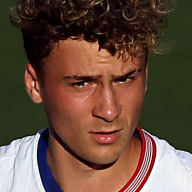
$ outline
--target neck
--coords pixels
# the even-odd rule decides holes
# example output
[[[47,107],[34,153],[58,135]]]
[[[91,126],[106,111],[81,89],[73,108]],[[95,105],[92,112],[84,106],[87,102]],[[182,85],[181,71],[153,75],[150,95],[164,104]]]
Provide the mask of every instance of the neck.
[[[50,135],[48,145],[47,158],[48,164],[51,170],[53,176],[63,191],[67,192],[79,190],[84,192],[89,191],[95,192],[93,191],[118,191],[126,184],[133,174],[136,169],[138,164],[141,151],[141,143],[139,139],[133,136],[131,140],[126,149],[118,160],[109,164],[101,165],[90,163],[81,159],[77,157],[62,145],[58,141],[51,133]],[[121,175],[121,177],[118,176]]]

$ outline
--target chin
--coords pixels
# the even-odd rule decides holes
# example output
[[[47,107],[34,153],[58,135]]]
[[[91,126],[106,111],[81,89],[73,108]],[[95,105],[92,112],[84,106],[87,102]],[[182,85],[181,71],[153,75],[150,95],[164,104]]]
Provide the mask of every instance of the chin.
[[[113,165],[120,157],[122,153],[120,152],[111,154],[107,153],[108,154],[104,153],[106,154],[99,152],[95,153],[98,155],[92,154],[94,155],[85,159],[88,159],[84,161],[88,166],[96,169],[100,169],[107,168]]]
[[[94,161],[88,160],[90,161],[85,161],[84,163],[88,166],[96,170],[100,170],[105,169],[111,167],[114,163],[115,165],[115,162],[119,159],[110,159],[112,158],[108,159],[103,159],[99,158],[101,159],[96,160],[98,159],[94,159]]]
[[[94,151],[93,149],[95,148],[89,148],[88,152],[87,150],[85,155],[85,153],[84,152],[83,159],[86,159],[87,162],[91,162],[88,164],[103,165],[112,165],[121,158],[122,155],[126,152],[127,144],[127,143],[122,142],[117,144],[111,145],[99,146],[97,149],[96,147]]]

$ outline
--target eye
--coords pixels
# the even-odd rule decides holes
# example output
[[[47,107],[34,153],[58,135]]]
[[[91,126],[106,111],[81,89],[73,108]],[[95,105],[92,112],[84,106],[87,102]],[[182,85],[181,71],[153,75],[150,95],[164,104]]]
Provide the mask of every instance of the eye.
[[[87,81],[80,81],[72,83],[72,86],[80,88],[83,88],[89,85],[89,82]]]
[[[117,79],[114,80],[115,83],[129,83],[133,81],[134,80],[134,76],[124,76],[122,77],[121,77]]]

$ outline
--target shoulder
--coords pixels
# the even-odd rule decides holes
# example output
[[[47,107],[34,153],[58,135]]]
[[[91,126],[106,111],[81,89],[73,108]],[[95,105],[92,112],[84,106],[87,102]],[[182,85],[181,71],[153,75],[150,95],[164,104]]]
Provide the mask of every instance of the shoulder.
[[[154,165],[151,173],[147,183],[146,184],[144,188],[148,190],[143,190],[146,191],[158,191],[156,192],[164,191],[166,192],[173,191],[177,192],[188,191],[192,192],[192,154],[189,153],[184,151],[178,150],[176,149],[172,146],[166,141],[150,134],[149,132],[143,131],[146,133],[151,136],[151,137],[155,143],[156,147],[156,156]]]
[[[35,143],[37,142],[39,137],[40,137],[40,133],[38,132],[37,134],[32,136],[28,136],[23,138],[12,141],[9,145],[0,147],[0,165],[6,160],[10,159],[15,159],[18,155],[20,153],[26,152],[32,150],[32,147],[33,149]]]
[[[175,149],[174,147],[170,145],[167,141],[163,139],[159,139],[158,137],[151,135],[154,140],[156,144],[157,150],[157,160],[161,160],[162,162],[165,158],[165,163],[168,164],[170,164],[169,163],[174,165],[174,163],[178,165],[179,164],[185,169],[188,174],[192,176],[192,154],[188,152],[180,150]],[[166,161],[167,160],[169,161]]]
[[[191,154],[188,152],[183,151],[179,150],[174,151],[176,152],[178,158],[185,168],[190,172],[190,173],[192,177],[192,154]]]
[[[15,160],[18,158],[20,158],[20,154],[26,154],[27,151],[30,151],[33,145],[35,138],[35,136],[29,136],[21,139],[19,139],[12,141],[9,145],[0,147],[0,171],[5,168],[5,164],[6,166],[6,170],[10,169],[8,168],[13,168]]]
[[[0,179],[0,191],[15,191],[18,185],[22,186],[26,184],[28,180],[36,177],[36,169],[38,168],[37,163],[37,149],[38,141],[40,137],[40,133],[39,131],[36,135],[32,136],[28,136],[21,139],[19,139],[12,141],[9,145],[0,147],[0,174],[1,172]]]
[[[28,136],[26,137],[12,141],[9,145],[0,147],[0,161],[5,158],[10,158],[16,155],[21,148],[23,149],[24,148],[28,146],[33,142],[34,138],[34,136]]]

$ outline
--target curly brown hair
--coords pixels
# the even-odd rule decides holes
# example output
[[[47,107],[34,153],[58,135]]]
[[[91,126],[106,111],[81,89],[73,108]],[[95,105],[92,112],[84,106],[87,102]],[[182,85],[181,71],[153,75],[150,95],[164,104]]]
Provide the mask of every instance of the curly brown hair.
[[[157,52],[157,43],[160,37],[159,29],[160,29],[166,25],[166,15],[172,9],[170,7],[172,0],[18,0],[15,11],[11,10],[11,21],[13,25],[20,28],[22,32],[24,41],[24,47],[29,60],[37,70],[39,70],[41,61],[49,55],[52,49],[54,44],[60,40],[65,40],[69,38],[76,39],[82,39],[88,42],[98,42],[100,49],[107,49],[113,56],[118,52],[120,57],[133,48],[139,44],[145,49],[153,52]]]

